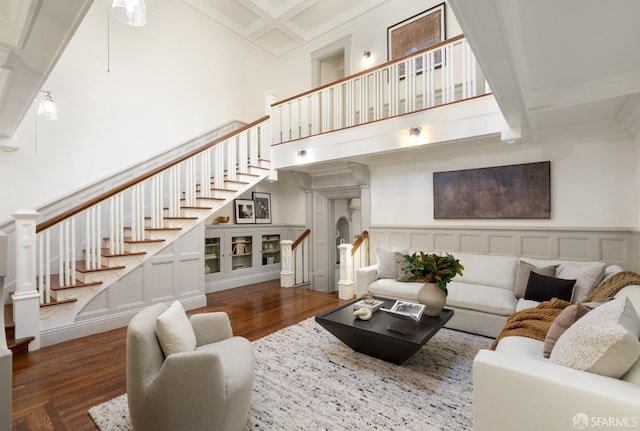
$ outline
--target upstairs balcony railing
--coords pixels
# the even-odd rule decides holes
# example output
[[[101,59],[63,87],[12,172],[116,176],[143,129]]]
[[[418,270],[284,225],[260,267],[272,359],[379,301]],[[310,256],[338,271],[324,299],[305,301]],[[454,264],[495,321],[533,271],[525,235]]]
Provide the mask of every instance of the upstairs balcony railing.
[[[272,128],[274,144],[282,143],[428,109],[490,93],[489,88],[465,37],[460,35],[417,53],[361,72],[343,79],[278,102],[272,105]]]

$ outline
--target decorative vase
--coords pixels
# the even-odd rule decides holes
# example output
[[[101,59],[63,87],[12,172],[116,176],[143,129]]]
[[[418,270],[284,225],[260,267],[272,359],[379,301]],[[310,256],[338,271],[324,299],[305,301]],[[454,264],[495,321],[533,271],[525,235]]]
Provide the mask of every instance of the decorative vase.
[[[436,283],[424,283],[423,287],[418,292],[418,302],[427,305],[423,314],[430,316],[438,316],[440,312],[444,307],[446,302],[446,297],[443,291],[438,287]]]

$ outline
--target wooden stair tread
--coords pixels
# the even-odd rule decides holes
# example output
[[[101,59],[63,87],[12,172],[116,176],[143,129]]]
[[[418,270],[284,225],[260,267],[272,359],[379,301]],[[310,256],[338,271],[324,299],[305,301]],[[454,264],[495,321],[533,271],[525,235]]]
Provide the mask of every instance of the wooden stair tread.
[[[177,227],[162,227],[158,228],[148,227],[144,227],[144,230],[149,231],[173,231],[180,230],[183,228]],[[131,227],[125,227],[124,230],[131,230]],[[151,218],[146,218],[149,219]]]
[[[72,299],[57,300],[51,299],[49,303],[41,303],[40,306],[42,308],[58,305],[70,303],[77,302],[77,298],[70,298]]]
[[[197,199],[209,200],[218,201],[224,201],[227,199],[215,197],[198,197]]]
[[[239,191],[234,189],[220,188],[214,188],[216,187],[209,189],[212,191],[230,192],[235,193]]]
[[[206,211],[213,209],[212,207],[194,206],[185,206],[181,205],[180,209],[189,209],[204,210],[208,210]],[[184,201],[186,199],[181,199],[181,201]],[[200,198],[195,198],[198,199]],[[167,209],[166,207],[165,209]]]
[[[28,345],[29,343],[35,339],[35,337],[33,336],[27,336],[29,337],[25,337],[13,340],[7,340],[7,347],[11,350],[24,345]]]
[[[100,265],[100,267],[96,269],[88,269],[86,266],[85,261],[77,261],[76,264],[76,271],[83,273],[96,272],[100,271],[115,270],[123,269],[127,268],[123,265],[119,265],[108,267],[110,266]]]
[[[156,243],[163,242],[166,240],[162,239],[146,239],[134,240],[130,237],[124,237],[124,242],[127,243],[133,244],[144,243]],[[138,252],[134,253],[133,252],[129,252],[129,253],[134,254],[138,254]]]
[[[251,183],[242,181],[236,180],[225,180],[225,182],[237,184],[249,185]]]
[[[76,280],[75,284],[67,286],[61,286],[59,280],[58,274],[51,274],[51,290],[60,290],[76,288],[80,287],[84,287],[102,284],[102,281],[90,282],[83,282]]]
[[[132,252],[126,251],[119,253],[111,253],[109,248],[102,248],[101,251],[101,256],[109,258],[114,257],[122,257],[135,256],[144,255],[147,253],[143,251],[137,252]],[[164,240],[159,240],[162,241]]]

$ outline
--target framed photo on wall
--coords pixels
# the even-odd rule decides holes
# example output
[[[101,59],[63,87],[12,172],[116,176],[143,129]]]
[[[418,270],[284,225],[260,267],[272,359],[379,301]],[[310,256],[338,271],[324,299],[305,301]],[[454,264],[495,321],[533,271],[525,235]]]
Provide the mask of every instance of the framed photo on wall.
[[[253,200],[245,199],[237,199],[234,201],[235,205],[235,220],[236,224],[255,224],[255,205]]]
[[[272,223],[271,210],[271,200],[270,193],[253,192],[252,196],[255,204],[255,222],[259,224],[268,224]]]
[[[392,61],[424,49],[443,41],[446,39],[445,16],[445,4],[443,3],[398,23],[392,26],[388,27],[387,32],[388,61]],[[442,60],[442,54],[439,49],[435,54],[435,64],[440,64]]]

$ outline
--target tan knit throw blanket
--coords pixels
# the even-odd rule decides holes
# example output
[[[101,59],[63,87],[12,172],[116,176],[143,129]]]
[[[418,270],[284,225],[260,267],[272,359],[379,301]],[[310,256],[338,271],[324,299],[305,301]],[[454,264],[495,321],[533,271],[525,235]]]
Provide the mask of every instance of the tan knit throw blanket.
[[[557,298],[553,298],[549,301],[544,301],[534,308],[526,309],[516,312],[510,315],[505,325],[491,347],[493,351],[501,339],[507,336],[522,336],[539,340],[543,342],[552,323],[562,310],[572,304]],[[592,290],[584,302],[596,301],[614,296],[620,290],[629,285],[640,284],[640,274],[630,271],[622,271],[613,275],[602,282]]]

